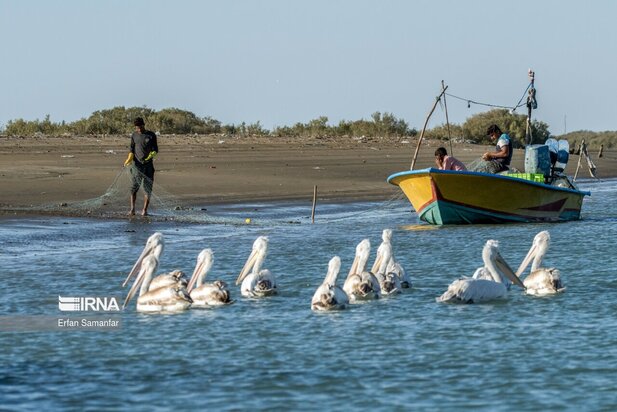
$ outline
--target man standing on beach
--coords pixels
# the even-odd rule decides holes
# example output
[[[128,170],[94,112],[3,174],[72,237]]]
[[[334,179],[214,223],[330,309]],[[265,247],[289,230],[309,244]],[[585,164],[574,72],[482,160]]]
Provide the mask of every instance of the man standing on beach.
[[[137,117],[134,122],[135,130],[131,137],[130,152],[124,164],[125,167],[133,163],[135,167],[131,168],[132,178],[132,184],[130,198],[130,207],[129,216],[135,215],[135,208],[136,196],[140,186],[143,184],[143,189],[145,193],[144,200],[144,204],[142,212],[142,216],[148,216],[148,208],[150,201],[155,171],[153,161],[158,152],[157,136],[154,132],[146,130],[143,118]]]

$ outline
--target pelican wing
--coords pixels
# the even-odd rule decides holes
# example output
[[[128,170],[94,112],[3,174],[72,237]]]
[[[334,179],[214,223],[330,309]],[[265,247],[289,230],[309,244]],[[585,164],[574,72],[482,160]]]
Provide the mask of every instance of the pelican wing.
[[[562,283],[559,269],[553,268],[548,269],[546,268],[542,268],[532,272],[525,278],[524,283],[526,287],[526,293],[534,295],[545,295],[563,292],[565,288]]]
[[[216,282],[210,283],[203,284],[199,287],[192,290],[190,294],[191,299],[196,303],[203,303],[210,306],[231,303],[230,294],[225,286],[224,282]]]
[[[450,285],[445,293],[437,299],[438,302],[457,303],[479,303],[502,298],[508,295],[506,286],[501,283],[483,279],[463,278],[455,281]]]

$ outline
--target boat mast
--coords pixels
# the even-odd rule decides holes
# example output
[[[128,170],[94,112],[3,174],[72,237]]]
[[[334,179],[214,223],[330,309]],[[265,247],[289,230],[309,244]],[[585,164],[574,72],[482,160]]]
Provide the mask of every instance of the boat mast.
[[[526,145],[530,145],[533,140],[531,124],[532,109],[537,109],[536,90],[534,86],[535,72],[529,69],[528,74],[530,80],[530,84],[528,93],[526,107],[527,105],[528,111],[526,125]]]
[[[427,116],[424,125],[417,143],[417,146],[411,163],[410,170],[414,170],[415,165],[419,150],[428,124],[429,120],[441,99],[444,95],[448,87],[442,83],[442,89],[440,94],[436,98],[435,102]]]

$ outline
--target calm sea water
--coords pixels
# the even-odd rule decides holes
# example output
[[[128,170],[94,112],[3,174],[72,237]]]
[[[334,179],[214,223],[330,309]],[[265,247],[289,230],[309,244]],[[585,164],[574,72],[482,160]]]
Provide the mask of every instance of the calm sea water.
[[[58,309],[58,296],[112,296],[123,299],[127,291],[119,286],[149,237],[154,231],[162,231],[167,239],[160,270],[182,269],[191,274],[198,252],[207,246],[215,251],[215,263],[209,279],[219,278],[233,284],[257,236],[266,234],[271,239],[266,265],[278,278],[281,294],[261,301],[241,298],[238,287],[232,286],[234,305],[210,310],[192,310],[176,315],[147,315],[136,313],[134,303],[118,316],[123,321],[120,331],[70,331],[0,332],[0,408],[20,410],[166,410],[170,409],[349,410],[438,410],[464,408],[483,410],[617,410],[617,260],[614,248],[617,235],[617,180],[582,183],[582,188],[594,194],[585,200],[582,221],[554,224],[489,225],[434,228],[419,223],[406,202],[318,205],[316,225],[309,224],[310,205],[266,204],[219,207],[213,215],[254,220],[248,225],[96,220],[53,217],[0,219],[0,263],[3,286],[0,296],[0,317],[65,317]],[[567,291],[559,296],[532,299],[513,288],[507,301],[481,305],[443,305],[434,301],[457,276],[470,275],[481,263],[481,248],[487,239],[499,239],[504,257],[516,268],[525,255],[536,232],[549,229],[553,240],[545,264],[560,268]],[[316,314],[310,310],[311,295],[324,278],[330,257],[338,254],[342,260],[341,286],[359,241],[369,237],[374,251],[380,242],[382,229],[394,228],[394,249],[398,259],[412,275],[415,287],[401,296],[355,306],[343,312]]]

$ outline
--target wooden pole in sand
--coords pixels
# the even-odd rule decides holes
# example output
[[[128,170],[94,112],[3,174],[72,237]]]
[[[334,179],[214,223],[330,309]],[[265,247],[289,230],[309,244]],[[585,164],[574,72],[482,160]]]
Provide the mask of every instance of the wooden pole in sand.
[[[600,149],[598,154],[598,158],[602,158],[603,154],[603,144],[601,144]]]
[[[423,139],[428,122],[430,118],[441,98],[444,94],[448,86],[445,86],[442,90],[440,94],[436,99],[434,104],[426,118],[423,128],[420,135],[411,165],[410,170],[413,170],[415,165],[420,146]]]
[[[573,179],[573,181],[576,181],[579,170],[581,166],[581,158],[583,155],[584,154],[580,153],[581,151],[580,147],[581,147],[585,144],[585,140],[583,139],[580,146],[579,145],[579,156],[577,165],[575,173]]]
[[[312,209],[311,218],[313,225],[314,223],[315,212],[316,206],[316,201],[317,187],[315,184],[313,194]]]

